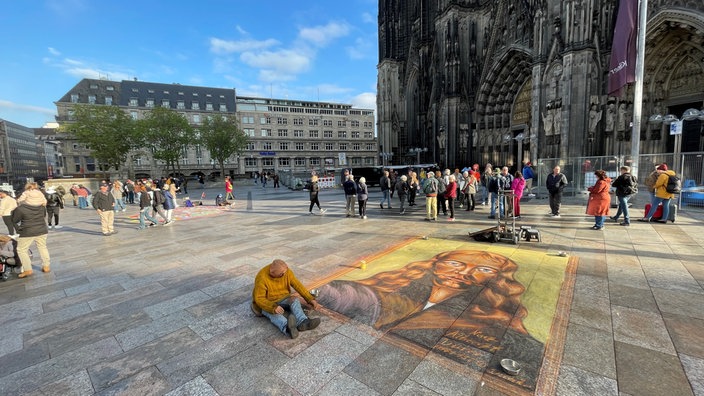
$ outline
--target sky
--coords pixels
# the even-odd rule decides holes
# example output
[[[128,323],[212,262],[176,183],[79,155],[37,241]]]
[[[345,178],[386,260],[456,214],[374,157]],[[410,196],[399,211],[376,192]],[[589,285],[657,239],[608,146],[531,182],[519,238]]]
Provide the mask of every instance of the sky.
[[[377,0],[308,0],[290,1],[203,0],[199,1],[133,0],[25,0],[0,2],[0,118],[31,128],[40,127],[54,120],[56,102],[83,78],[101,78],[116,81],[136,78],[142,81],[236,89],[238,95],[344,103],[363,108],[375,108],[378,51],[377,32]]]

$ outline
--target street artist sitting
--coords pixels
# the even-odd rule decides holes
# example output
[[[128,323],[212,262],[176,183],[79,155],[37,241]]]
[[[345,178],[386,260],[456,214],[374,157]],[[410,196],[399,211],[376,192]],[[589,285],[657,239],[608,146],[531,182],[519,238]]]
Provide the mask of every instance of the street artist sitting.
[[[275,259],[272,263],[261,269],[255,277],[251,307],[256,316],[265,316],[283,333],[294,339],[298,336],[298,332],[315,329],[320,323],[320,318],[309,319],[304,313],[299,299],[290,295],[291,288],[298,292],[315,310],[321,307],[315,299],[296,277],[283,260]],[[287,316],[285,311],[289,312]]]

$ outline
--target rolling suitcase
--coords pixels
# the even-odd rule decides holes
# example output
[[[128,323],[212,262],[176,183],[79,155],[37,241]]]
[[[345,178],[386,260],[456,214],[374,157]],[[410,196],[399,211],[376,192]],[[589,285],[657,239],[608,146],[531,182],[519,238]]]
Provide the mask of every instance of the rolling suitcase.
[[[676,219],[677,215],[678,207],[674,202],[674,200],[670,200],[670,207],[667,221],[668,220],[674,223]],[[663,212],[662,204],[659,204],[657,209],[652,217],[653,220],[661,220]],[[650,210],[652,204],[646,204],[645,209],[644,218]]]

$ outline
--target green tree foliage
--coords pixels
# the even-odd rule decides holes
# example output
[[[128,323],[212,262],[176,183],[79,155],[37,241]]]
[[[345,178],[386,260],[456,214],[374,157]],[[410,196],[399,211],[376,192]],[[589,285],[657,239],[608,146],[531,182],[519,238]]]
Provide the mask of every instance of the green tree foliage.
[[[200,135],[200,140],[210,153],[212,159],[218,163],[221,171],[221,175],[225,176],[224,161],[236,154],[240,153],[246,146],[248,139],[238,125],[235,116],[227,117],[216,115],[217,116],[207,117],[199,129]]]
[[[140,140],[136,130],[135,122],[122,110],[118,107],[97,105],[79,104],[74,107],[74,122],[63,124],[59,131],[71,134],[78,141],[88,146],[103,172],[107,172],[111,167],[117,171],[125,162],[128,154],[132,149],[140,144]]]
[[[196,143],[196,137],[195,132],[185,117],[181,114],[171,109],[162,107],[156,107],[146,114],[144,119],[138,121],[138,127],[140,134],[144,140],[144,146],[151,151],[154,159],[165,161],[168,167],[180,169],[179,160],[187,147]]]

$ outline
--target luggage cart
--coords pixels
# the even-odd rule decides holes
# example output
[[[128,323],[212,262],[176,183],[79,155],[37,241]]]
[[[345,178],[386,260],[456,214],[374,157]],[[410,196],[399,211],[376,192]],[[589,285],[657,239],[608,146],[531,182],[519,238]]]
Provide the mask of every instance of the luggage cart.
[[[504,216],[501,216],[501,211],[497,209],[497,225],[478,231],[469,233],[469,237],[471,237],[478,241],[501,242],[509,242],[517,245],[521,235],[521,230],[516,230],[516,226],[515,217],[512,210],[510,216],[507,216],[509,209],[512,209],[514,194],[512,190],[499,190],[497,197],[497,203],[504,208]]]

